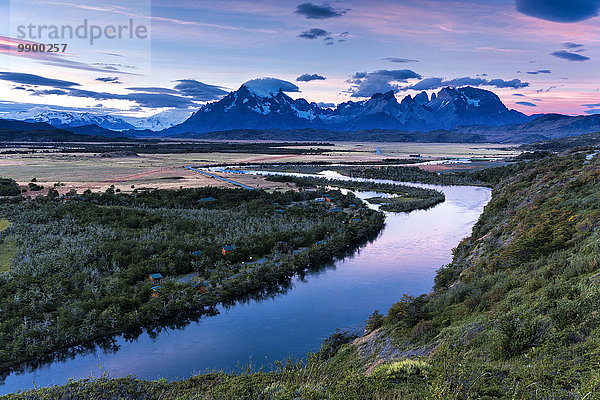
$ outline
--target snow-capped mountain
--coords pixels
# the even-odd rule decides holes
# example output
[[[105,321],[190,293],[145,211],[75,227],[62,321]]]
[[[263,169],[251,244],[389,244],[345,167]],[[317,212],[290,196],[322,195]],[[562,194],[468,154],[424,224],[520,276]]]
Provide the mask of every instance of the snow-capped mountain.
[[[189,132],[199,133],[237,129],[294,129],[311,128],[344,131],[353,131],[365,129],[397,129],[411,131],[421,131],[450,128],[461,125],[491,125],[495,126],[527,122],[532,118],[514,110],[509,110],[494,92],[470,87],[453,88],[447,87],[429,96],[425,91],[412,98],[409,94],[399,102],[393,92],[375,94],[369,99],[355,102],[351,101],[339,104],[336,108],[323,108],[314,103],[310,103],[303,99],[292,99],[281,90],[275,91],[256,90],[244,84],[236,91],[230,93],[221,100],[204,105],[187,120],[166,130],[164,134],[177,134]]]
[[[90,125],[96,125],[102,128],[113,130],[120,130],[135,129],[135,127],[122,119],[108,115],[97,115],[84,112],[69,112],[52,110],[45,107],[35,107],[30,110],[6,114],[2,118],[28,122],[45,122],[57,128],[69,128]]]
[[[192,112],[188,110],[174,109],[170,109],[145,118],[123,118],[137,129],[148,129],[154,131],[160,131],[181,123],[191,116]]]

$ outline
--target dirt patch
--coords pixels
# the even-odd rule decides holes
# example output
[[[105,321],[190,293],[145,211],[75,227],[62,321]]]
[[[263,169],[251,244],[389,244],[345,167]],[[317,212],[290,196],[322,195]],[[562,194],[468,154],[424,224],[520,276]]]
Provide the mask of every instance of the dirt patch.
[[[435,344],[429,344],[425,346],[419,346],[408,342],[403,345],[395,345],[392,341],[380,328],[365,336],[355,339],[352,344],[357,347],[359,355],[367,367],[365,373],[368,375],[379,365],[412,357],[428,357],[435,348]]]

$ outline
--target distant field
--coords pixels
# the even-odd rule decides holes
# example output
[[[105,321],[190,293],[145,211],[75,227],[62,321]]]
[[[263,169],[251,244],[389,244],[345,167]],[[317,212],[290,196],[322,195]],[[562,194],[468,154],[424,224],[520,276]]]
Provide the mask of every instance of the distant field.
[[[112,185],[122,191],[130,191],[134,188],[182,188],[209,186],[230,187],[233,185],[181,168],[186,165],[255,163],[320,162],[340,163],[349,162],[371,162],[375,163],[395,158],[406,158],[413,154],[420,154],[424,161],[445,158],[498,158],[514,156],[520,152],[506,145],[470,144],[378,143],[338,143],[334,145],[311,146],[325,151],[320,154],[282,154],[216,153],[141,154],[137,156],[114,157],[100,157],[92,153],[64,153],[60,152],[23,154],[0,154],[0,166],[3,177],[15,179],[23,188],[34,178],[46,189],[39,192],[28,192],[33,195],[46,193],[48,188],[59,182],[65,185],[58,186],[57,190],[62,194],[74,189],[80,192],[87,189],[94,191],[104,191]],[[261,177],[230,174],[222,174],[252,186],[270,189],[282,188],[282,184],[268,182]],[[380,149],[381,154],[377,154],[376,148]],[[296,146],[286,146],[287,150]]]

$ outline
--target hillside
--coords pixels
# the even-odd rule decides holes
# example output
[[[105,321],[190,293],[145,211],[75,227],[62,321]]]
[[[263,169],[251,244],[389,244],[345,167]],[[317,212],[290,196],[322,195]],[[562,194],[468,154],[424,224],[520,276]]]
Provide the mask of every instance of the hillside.
[[[584,153],[566,156],[550,156],[522,167],[504,178],[494,189],[493,196],[469,238],[463,240],[455,251],[453,262],[438,271],[434,292],[414,298],[406,295],[383,316],[375,311],[367,323],[369,334],[346,345],[353,338],[339,331],[325,341],[319,354],[310,356],[305,365],[287,361],[276,365],[276,372],[201,375],[181,382],[145,382],[131,378],[82,381],[51,389],[41,389],[8,398],[31,398],[34,394],[73,399],[80,395],[108,398],[162,398],[349,399],[379,398],[426,399],[476,398],[487,399],[600,399],[600,273],[600,162],[597,157],[587,161]]]
[[[487,138],[490,142],[525,143],[530,143],[564,137],[569,137],[591,133],[600,131],[600,115],[589,115],[571,116],[556,114],[544,114],[530,121],[519,124],[500,126],[485,126],[481,125],[465,126],[461,126],[451,129],[457,133],[481,135]]]
[[[561,151],[577,147],[596,146],[600,146],[600,132],[590,133],[581,135],[554,139],[525,145],[522,146],[523,149],[528,150]]]
[[[5,142],[102,142],[120,140],[131,140],[113,135],[117,137],[106,137],[104,132],[117,133],[115,132],[96,127],[98,132],[91,134],[78,133],[56,128],[46,123],[40,122],[29,122],[6,120],[0,119],[0,141]]]

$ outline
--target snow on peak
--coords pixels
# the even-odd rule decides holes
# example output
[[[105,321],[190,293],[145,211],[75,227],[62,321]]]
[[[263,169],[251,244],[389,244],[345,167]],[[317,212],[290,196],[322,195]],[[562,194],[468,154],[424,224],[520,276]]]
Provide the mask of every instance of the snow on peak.
[[[268,97],[276,95],[280,90],[283,92],[300,92],[299,88],[294,84],[290,82],[283,80],[275,78],[266,77],[262,78],[253,79],[248,81],[243,84],[249,91],[257,96],[262,97]]]

